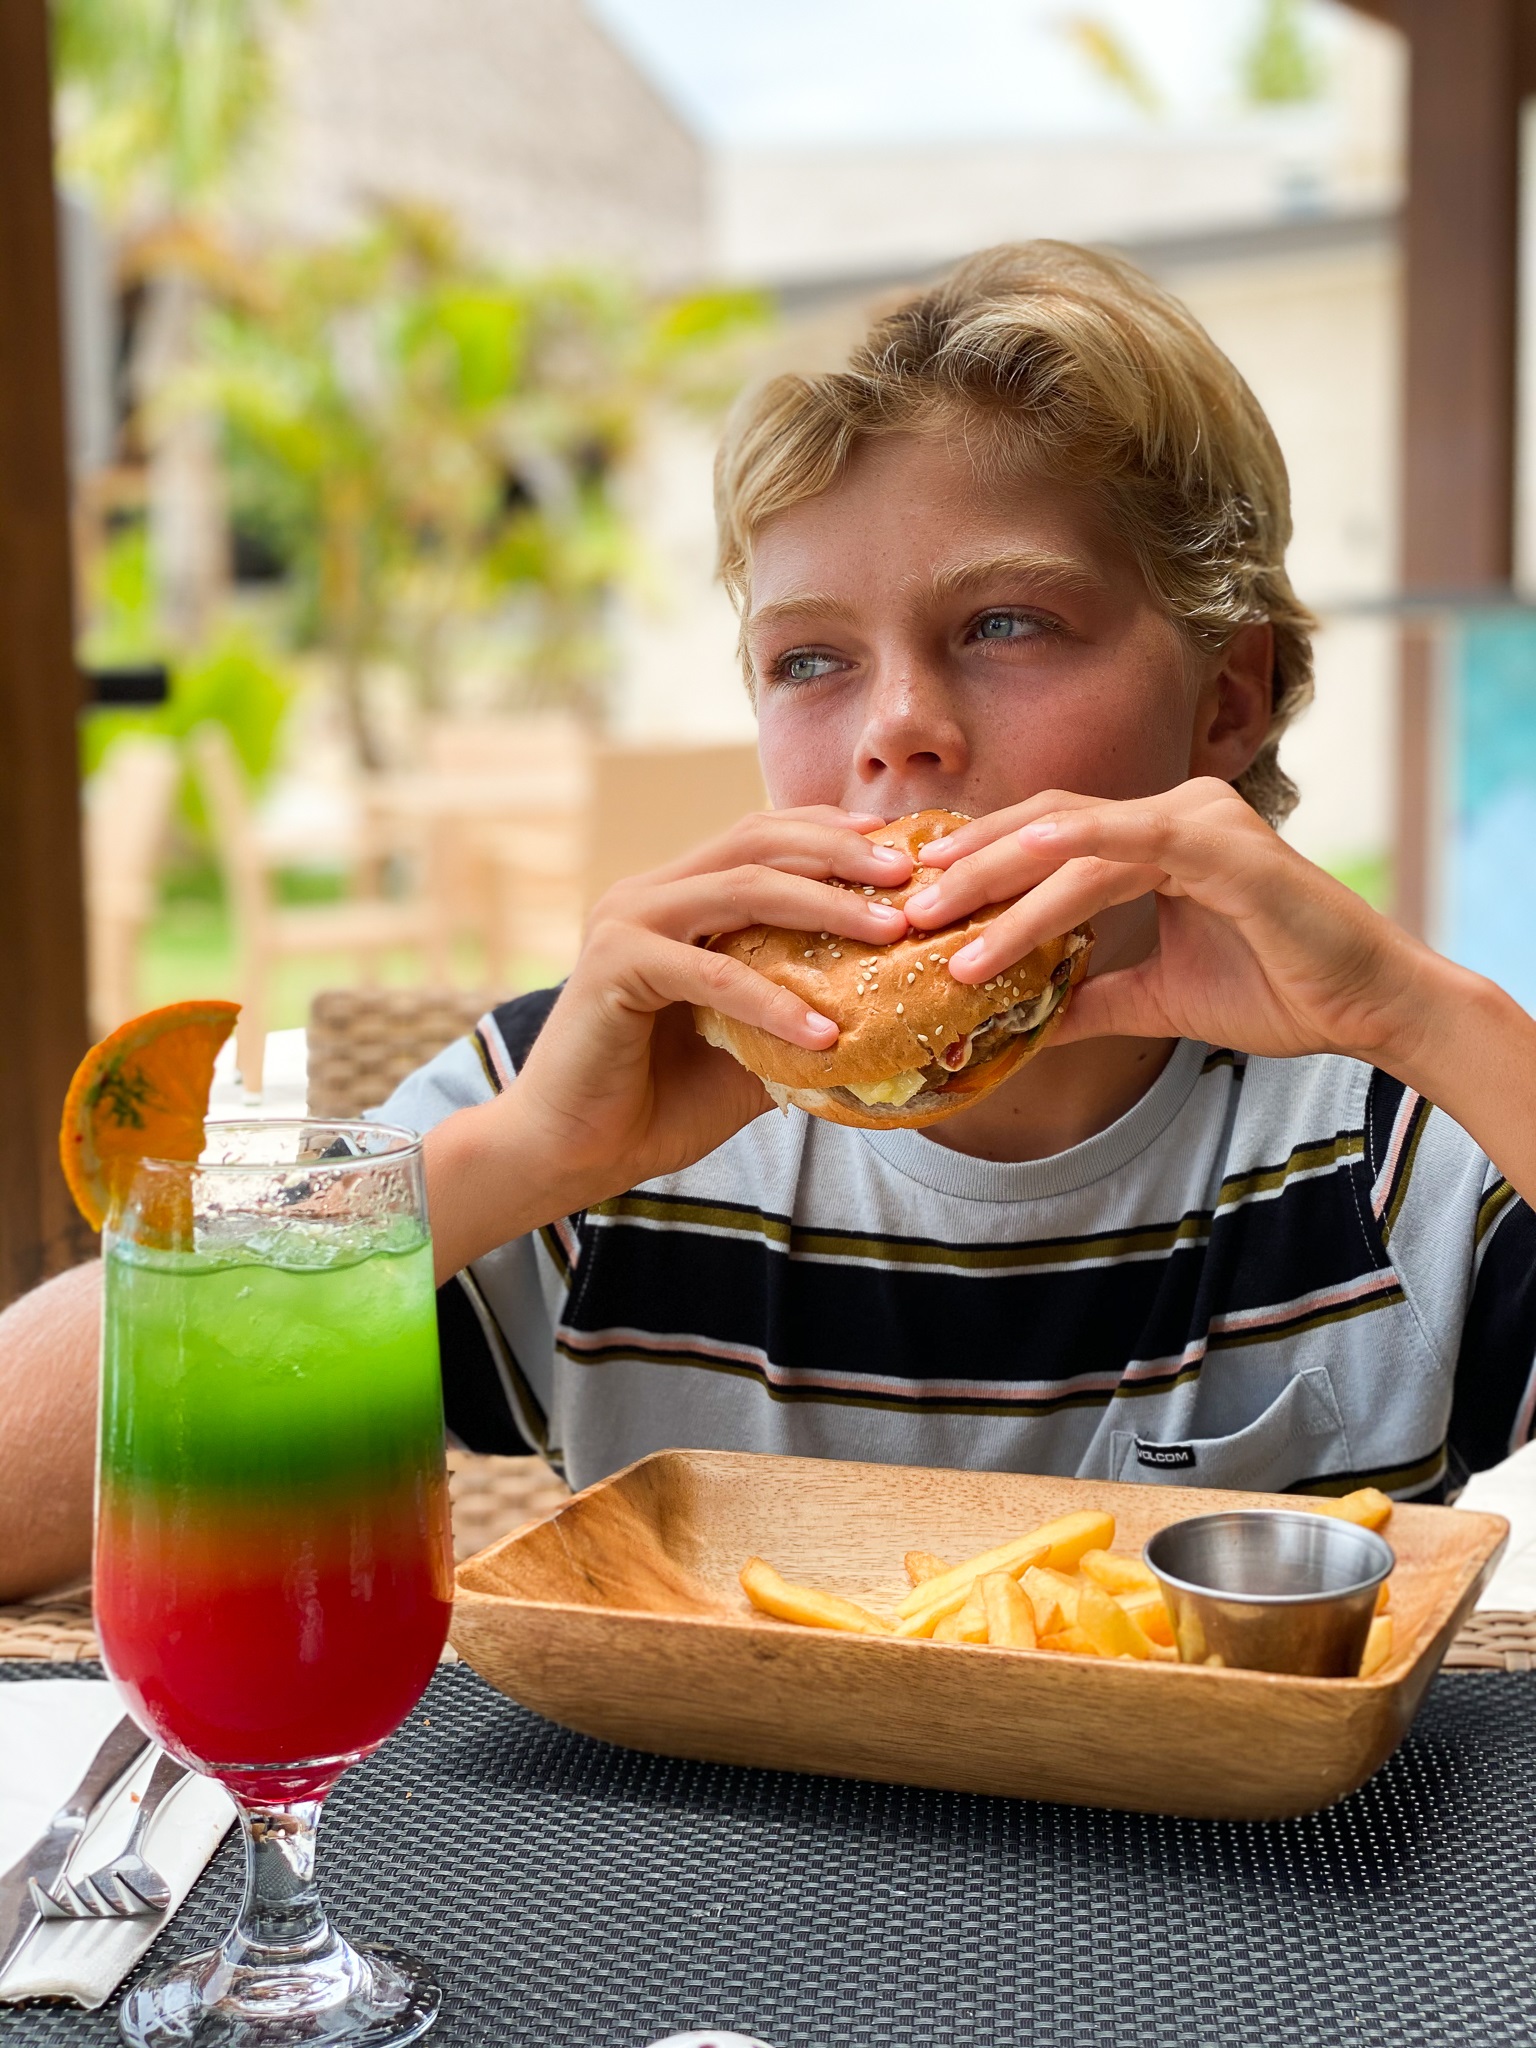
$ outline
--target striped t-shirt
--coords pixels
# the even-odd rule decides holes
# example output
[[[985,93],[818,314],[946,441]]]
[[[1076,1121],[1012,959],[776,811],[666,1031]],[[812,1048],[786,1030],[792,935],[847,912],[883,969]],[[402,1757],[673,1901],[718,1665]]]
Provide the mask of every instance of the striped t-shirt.
[[[1363,1483],[1429,1500],[1527,1440],[1536,1392],[1536,1219],[1475,1144],[1449,1117],[1384,1073],[1343,1057],[1262,1060],[1183,1041],[1148,1092],[1118,1121],[1083,1143],[1038,1162],[992,1163],[950,1150],[913,1131],[863,1131],[771,1110],[701,1161],[489,1253],[442,1290],[444,1381],[450,1428],[473,1449],[537,1447],[579,1487],[660,1447],[708,1447],[1114,1479],[1338,1493]],[[508,1085],[554,1003],[551,991],[515,999],[402,1085],[380,1115],[419,1131]]]

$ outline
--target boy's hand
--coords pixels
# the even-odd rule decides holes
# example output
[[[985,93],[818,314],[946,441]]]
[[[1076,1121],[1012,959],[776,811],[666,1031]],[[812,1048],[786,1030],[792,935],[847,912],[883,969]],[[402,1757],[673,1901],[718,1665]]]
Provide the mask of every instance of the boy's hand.
[[[1402,1067],[1412,1063],[1427,1017],[1423,977],[1446,964],[1289,846],[1225,782],[1200,778],[1152,798],[1116,802],[1054,791],[978,820],[924,850],[924,862],[949,868],[944,880],[908,900],[905,911],[914,927],[942,926],[983,904],[1023,897],[950,961],[951,972],[965,984],[984,981],[1043,941],[1111,906],[1157,894],[1159,944],[1142,963],[1090,977],[1077,991],[1056,1043],[1099,1036],[1182,1036],[1278,1058],[1328,1050]]]
[[[903,912],[831,881],[891,888],[909,879],[912,861],[899,850],[872,845],[863,835],[884,818],[821,807],[748,817],[718,840],[666,867],[618,885],[595,905],[576,966],[513,1087],[493,1101],[447,1120],[427,1140],[429,1188],[439,1273],[451,1273],[499,1243],[658,1175],[679,1170],[710,1152],[771,1105],[761,1083],[728,1054],[705,1043],[694,1030],[690,1006],[699,1003],[813,1049],[836,1043],[837,1026],[740,962],[703,948],[709,936],[762,923],[838,934],[865,944],[888,944],[908,929]]]

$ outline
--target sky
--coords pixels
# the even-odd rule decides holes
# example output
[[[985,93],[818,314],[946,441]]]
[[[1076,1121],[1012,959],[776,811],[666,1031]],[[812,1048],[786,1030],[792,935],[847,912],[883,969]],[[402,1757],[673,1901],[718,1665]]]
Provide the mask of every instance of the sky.
[[[1187,133],[1244,118],[1238,86],[1239,55],[1258,18],[1260,0],[586,0],[587,5],[642,66],[695,130],[717,146],[781,148],[1122,133],[1159,127]],[[1063,25],[1073,17],[1092,17],[1114,29],[1159,94],[1161,111],[1149,116],[1097,74]],[[1308,12],[1308,30],[1324,56],[1338,29],[1327,4],[1314,4]]]

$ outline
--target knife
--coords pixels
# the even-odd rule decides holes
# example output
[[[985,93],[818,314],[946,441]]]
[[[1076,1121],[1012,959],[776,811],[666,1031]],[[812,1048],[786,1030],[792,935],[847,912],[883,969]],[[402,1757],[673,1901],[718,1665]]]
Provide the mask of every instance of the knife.
[[[34,1878],[45,1891],[61,1876],[94,1808],[149,1747],[149,1739],[131,1719],[124,1716],[103,1741],[80,1784],[54,1816],[45,1832],[8,1871],[0,1875],[0,1976],[7,1969],[42,1918],[30,1895],[28,1881]]]

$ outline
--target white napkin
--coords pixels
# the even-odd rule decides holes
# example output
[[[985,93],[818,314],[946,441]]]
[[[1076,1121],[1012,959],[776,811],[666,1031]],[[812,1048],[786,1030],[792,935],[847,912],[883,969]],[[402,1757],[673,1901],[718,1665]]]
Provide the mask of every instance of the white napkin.
[[[1477,1603],[1477,1609],[1536,1610],[1536,1443],[1529,1444],[1496,1466],[1472,1476],[1455,1503],[1456,1507],[1503,1515],[1511,1524],[1508,1544],[1501,1561]]]
[[[141,1851],[171,1887],[171,1903],[166,1912],[129,1919],[46,1922],[37,1927],[0,1980],[0,2003],[39,1997],[67,1998],[90,2010],[102,2006],[182,1902],[235,1818],[234,1805],[221,1785],[192,1775],[168,1794],[148,1828]],[[80,1781],[101,1742],[124,1713],[122,1703],[109,1683],[88,1680],[38,1679],[0,1685],[0,1873],[22,1857]],[[152,1746],[110,1799],[95,1811],[65,1873],[82,1878],[123,1850],[158,1753]]]

